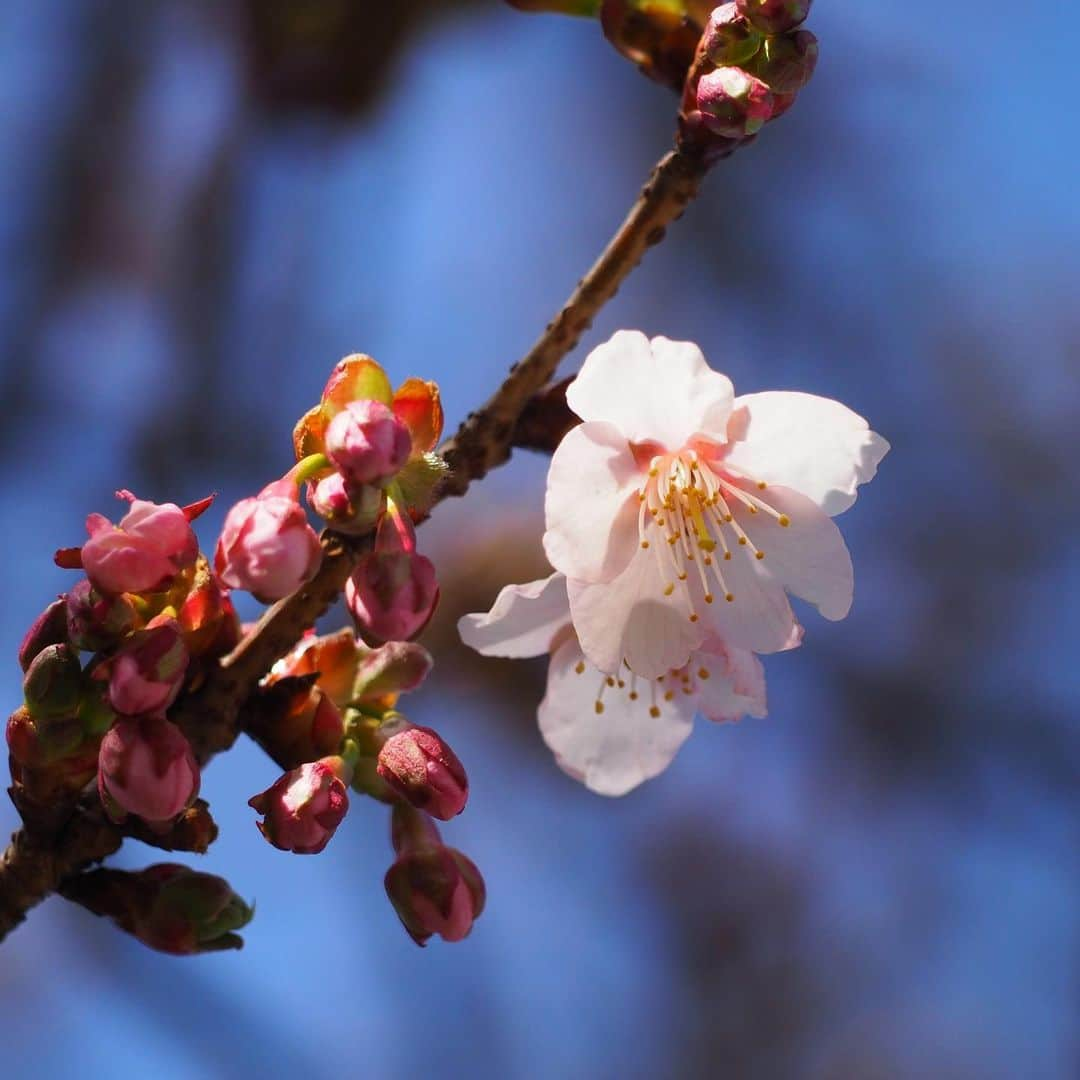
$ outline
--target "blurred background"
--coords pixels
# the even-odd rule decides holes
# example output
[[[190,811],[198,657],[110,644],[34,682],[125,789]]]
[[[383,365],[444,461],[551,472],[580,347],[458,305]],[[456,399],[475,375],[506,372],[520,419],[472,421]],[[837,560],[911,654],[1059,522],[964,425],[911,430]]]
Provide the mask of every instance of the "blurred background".
[[[438,668],[407,711],[445,734],[471,770],[472,802],[444,834],[483,868],[490,906],[466,943],[418,950],[400,929],[380,884],[391,856],[382,809],[362,801],[320,859],[290,858],[260,840],[246,798],[272,781],[275,768],[248,743],[213,764],[203,782],[223,835],[200,864],[258,902],[244,952],[176,961],[53,897],[3,946],[0,973],[4,1074],[21,1077],[437,1077],[1066,1078],[1080,1073],[1080,833],[1078,461],[1080,409],[1080,213],[1077,142],[1068,130],[1076,58],[1064,2],[1041,5],[1038,52],[1020,65],[1014,7],[883,0],[871,5],[818,4],[810,24],[823,42],[818,75],[790,114],[714,174],[702,196],[605,311],[565,370],[620,326],[696,340],[742,392],[784,387],[837,397],[868,417],[894,449],[842,524],[858,569],[855,610],[841,625],[808,614],[805,647],[768,660],[770,718],[698,729],[667,773],[619,802],[593,796],[558,771],[534,727],[545,663],[483,661],[455,643],[456,617],[488,606],[501,585],[546,574],[539,545],[545,460],[522,454],[459,502],[443,504],[421,538],[444,580],[442,615],[426,637]],[[26,625],[71,579],[50,562],[55,547],[81,542],[87,512],[117,514],[116,487],[164,502],[221,494],[199,531],[209,550],[227,507],[291,464],[290,429],[344,353],[369,351],[399,380],[413,373],[440,380],[451,429],[528,347],[608,238],[671,137],[674,99],[613,53],[592,21],[520,15],[496,0],[153,0],[5,0],[0,18],[0,441],[10,465],[0,479],[0,510],[8,532],[0,639],[9,656],[0,686],[12,708],[21,698],[15,652]],[[131,841],[115,863],[138,868],[160,857]],[[18,819],[4,799],[3,831]]]

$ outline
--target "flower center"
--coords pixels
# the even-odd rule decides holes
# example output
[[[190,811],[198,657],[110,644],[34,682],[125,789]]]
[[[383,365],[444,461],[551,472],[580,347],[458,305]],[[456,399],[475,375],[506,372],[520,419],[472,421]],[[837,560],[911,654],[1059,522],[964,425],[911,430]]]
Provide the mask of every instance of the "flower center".
[[[753,543],[733,513],[733,509],[770,516],[781,527],[790,527],[790,520],[759,495],[746,490],[747,485],[763,492],[768,485],[739,470],[719,469],[702,458],[695,449],[685,449],[680,452],[651,458],[644,486],[639,492],[639,537],[641,548],[654,550],[665,596],[686,607],[690,622],[699,621],[689,577],[695,573],[700,580],[704,603],[712,604],[716,595],[731,603],[737,600],[725,577],[724,564],[741,557],[760,562],[766,554]]]

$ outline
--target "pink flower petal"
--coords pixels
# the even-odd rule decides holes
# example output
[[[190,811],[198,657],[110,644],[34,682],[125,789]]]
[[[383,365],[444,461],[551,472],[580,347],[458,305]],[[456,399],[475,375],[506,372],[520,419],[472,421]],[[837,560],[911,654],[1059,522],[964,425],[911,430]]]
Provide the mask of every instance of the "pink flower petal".
[[[573,622],[584,652],[601,671],[618,673],[624,659],[640,678],[653,679],[683,665],[703,638],[704,626],[690,621],[688,608],[664,595],[664,586],[651,550],[639,549],[626,570],[617,578],[607,584],[589,584],[571,579],[567,584]]]
[[[576,641],[571,636],[553,654],[548,674],[547,693],[538,710],[539,725],[544,738],[562,768],[595,793],[618,797],[664,770],[692,730],[696,696],[679,694],[669,703],[641,678],[631,682],[627,672],[623,687],[607,687],[604,675],[585,659]],[[597,712],[597,699],[602,689],[601,712]],[[649,711],[655,705],[661,715],[653,716]],[[635,701],[630,698],[631,691],[639,695]]]
[[[710,637],[691,659],[689,667],[695,675],[698,692],[698,711],[712,721],[734,720],[744,715],[761,718],[766,715],[766,689],[764,669],[760,659],[750,651],[731,647],[718,638]],[[709,674],[706,678],[699,677],[702,670]]]
[[[831,518],[808,497],[784,487],[772,486],[760,493],[762,500],[791,521],[788,527],[781,527],[776,520],[762,512],[752,515],[743,507],[733,507],[734,514],[753,544],[766,555],[757,565],[769,577],[795,595],[815,605],[824,617],[831,620],[843,619],[850,610],[853,596],[853,570],[850,554],[839,530]]]
[[[569,407],[585,421],[606,421],[618,428],[625,438],[633,442],[658,442],[669,450],[678,450],[697,432],[723,442],[734,395],[729,378],[709,368],[698,346],[688,342],[675,342],[660,336],[650,342],[642,332],[623,330],[590,353],[566,394]]]
[[[549,469],[545,508],[547,530],[542,541],[552,567],[570,576],[589,581],[609,581],[625,568],[638,546],[637,520],[639,507],[637,493],[641,472],[625,439],[612,424],[586,423],[570,431],[556,450]]]
[[[854,504],[857,487],[873,478],[879,463],[890,448],[887,441],[869,429],[867,421],[837,401],[805,393],[787,392],[765,392],[737,397],[728,433],[734,442],[724,464],[746,470],[753,480],[784,485],[808,497],[833,517]]]
[[[463,642],[483,655],[513,658],[529,657],[547,653],[557,633],[571,623],[565,576],[557,571],[547,578],[521,585],[508,585],[501,590],[489,612],[465,615],[458,621],[458,629]]]

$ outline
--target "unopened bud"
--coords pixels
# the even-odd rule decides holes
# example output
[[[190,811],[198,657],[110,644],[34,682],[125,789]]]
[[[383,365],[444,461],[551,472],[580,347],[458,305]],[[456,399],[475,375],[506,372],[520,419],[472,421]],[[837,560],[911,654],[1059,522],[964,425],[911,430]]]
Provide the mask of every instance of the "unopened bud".
[[[721,67],[705,75],[699,80],[696,92],[697,105],[708,128],[715,134],[729,138],[739,138],[755,134],[773,114],[773,95],[762,81],[736,67]]]
[[[38,617],[26,633],[18,653],[19,666],[25,672],[38,654],[49,645],[68,643],[67,614],[66,598],[61,597],[48,606]]]
[[[701,49],[713,64],[718,66],[739,65],[751,59],[762,46],[762,34],[752,27],[747,20],[739,11],[735,3],[727,3],[714,10],[710,16],[703,35]]]
[[[173,955],[183,955],[242,948],[243,942],[236,932],[250,922],[255,911],[232,891],[225,879],[176,864],[158,864],[140,872],[101,869],[84,873],[65,882],[63,894],[98,915],[111,918],[121,928],[152,948]]]
[[[758,30],[766,34],[783,34],[798,27],[808,16],[812,0],[735,0],[736,6],[741,14]]]
[[[379,752],[377,772],[380,777],[398,794],[413,806],[441,820],[449,820],[464,810],[468,796],[468,779],[462,763],[441,737],[430,728],[412,727],[390,737]]]
[[[762,50],[754,60],[751,71],[777,95],[795,94],[810,81],[817,63],[819,49],[816,36],[810,31],[800,30],[793,33],[767,38]],[[774,105],[773,116],[778,114]]]
[[[22,766],[32,769],[39,769],[53,764],[76,752],[84,741],[84,728],[79,719],[73,716],[47,717],[35,719],[25,707],[20,707],[9,717],[6,727],[6,740],[12,757]]]
[[[298,588],[314,574],[321,560],[321,550],[318,539],[298,501],[295,485],[290,480],[284,479],[267,486],[259,495],[242,500],[229,510],[215,553],[215,569],[222,582],[229,587],[249,591],[259,600],[267,603],[285,597]]]
[[[73,717],[78,709],[82,682],[81,668],[77,654],[68,644],[54,644],[40,651],[26,671],[23,686],[26,707],[34,717]]]
[[[308,502],[313,511],[322,517],[336,531],[352,535],[364,535],[374,528],[383,504],[384,494],[382,488],[369,484],[350,484],[342,473],[334,472],[315,483],[308,483]]]
[[[357,663],[351,697],[353,701],[377,708],[392,708],[399,694],[410,691],[419,686],[433,667],[432,657],[425,648],[416,643],[401,641],[391,641],[363,655]]]
[[[387,405],[375,400],[352,401],[330,421],[325,434],[325,453],[350,483],[356,485],[379,484],[391,479],[408,460],[412,450],[412,439],[408,428]]]
[[[84,579],[74,586],[67,595],[66,603],[68,632],[71,643],[77,648],[86,651],[96,651],[112,648],[139,625],[139,617],[131,600],[125,595],[107,596],[97,591],[88,579]]]
[[[466,937],[485,906],[486,890],[481,873],[463,853],[443,845],[437,829],[430,820],[410,807],[398,803],[393,809],[392,834],[398,857],[386,874],[385,885],[388,896],[406,930],[418,945],[424,946],[431,936],[438,935],[449,943]]]
[[[190,744],[178,727],[162,717],[145,717],[141,719],[121,718],[102,739],[98,762],[98,786],[103,805],[112,820],[122,821],[128,812],[152,824],[163,824],[171,821],[193,803],[199,791],[200,775]]]
[[[126,640],[118,653],[106,663],[109,674],[109,701],[118,713],[130,716],[164,712],[173,702],[180,690],[189,661],[189,656],[178,625],[173,620],[135,633]]]
[[[173,503],[159,504],[137,499],[127,491],[116,493],[130,502],[131,509],[116,526],[100,515],[94,514],[87,519],[87,528],[90,538],[81,548],[81,560],[87,576],[98,591],[108,595],[157,591],[168,587],[178,572],[193,565],[198,555],[198,544],[184,511]]]
[[[265,818],[257,824],[265,839],[277,848],[299,854],[317,854],[324,849],[348,811],[349,804],[347,792],[342,776],[347,770],[340,758],[326,758],[319,761],[307,763],[282,775],[270,788],[249,800],[249,805]]]

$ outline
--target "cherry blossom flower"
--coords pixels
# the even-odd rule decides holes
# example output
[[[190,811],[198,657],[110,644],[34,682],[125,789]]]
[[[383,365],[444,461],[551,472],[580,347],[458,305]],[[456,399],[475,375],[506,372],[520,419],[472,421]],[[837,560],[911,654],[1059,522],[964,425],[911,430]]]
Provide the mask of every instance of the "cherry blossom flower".
[[[743,649],[766,653],[789,647],[796,624],[785,590],[814,604],[827,619],[843,619],[852,603],[853,575],[849,553],[831,517],[852,506],[858,485],[871,479],[889,446],[860,416],[838,402],[804,393],[766,392],[735,397],[730,379],[710,369],[696,345],[623,330],[591,353],[567,393],[568,404],[585,422],[568,433],[553,456],[548,478],[544,548],[552,565],[567,576],[571,617],[583,651],[600,670],[613,675],[625,664],[645,680],[684,666],[711,634]]]
[[[543,580],[503,588],[488,614],[465,614],[457,625],[465,643],[484,655],[515,658],[551,653],[546,694],[537,711],[541,733],[561,768],[597,793],[617,796],[664,771],[690,733],[696,712],[718,722],[746,715],[762,718],[766,713],[764,672],[760,660],[747,650],[732,648],[716,635],[709,635],[684,663],[652,680],[645,680],[624,666],[611,675],[599,670],[583,652],[571,625],[566,578],[558,572]],[[797,646],[802,630],[796,627],[787,645]]]

